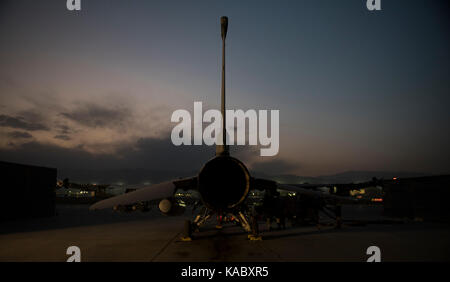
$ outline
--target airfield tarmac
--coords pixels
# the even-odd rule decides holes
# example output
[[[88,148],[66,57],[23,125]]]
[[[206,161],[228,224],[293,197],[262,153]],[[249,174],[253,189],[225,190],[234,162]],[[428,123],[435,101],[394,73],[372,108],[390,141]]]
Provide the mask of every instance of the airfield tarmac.
[[[381,261],[450,261],[450,224],[408,221],[391,221],[381,217],[381,207],[345,207],[343,211],[343,219],[357,219],[361,224],[349,222],[338,231],[331,226],[324,226],[319,230],[314,226],[292,227],[288,224],[285,230],[265,232],[266,225],[261,221],[260,227],[263,237],[263,241],[248,241],[246,232],[233,224],[225,225],[221,231],[214,228],[214,221],[204,227],[202,232],[196,233],[193,242],[182,242],[178,239],[185,219],[190,217],[191,213],[186,211],[185,216],[173,217],[162,216],[155,208],[149,212],[119,213],[111,210],[101,211],[89,211],[87,205],[57,205],[58,216],[48,218],[32,219],[2,223],[0,230],[0,261],[67,261],[66,249],[70,246],[78,246],[81,251],[81,261],[223,261],[227,262],[292,261],[347,261],[364,262],[369,257],[366,253],[367,248],[374,245],[381,248]]]

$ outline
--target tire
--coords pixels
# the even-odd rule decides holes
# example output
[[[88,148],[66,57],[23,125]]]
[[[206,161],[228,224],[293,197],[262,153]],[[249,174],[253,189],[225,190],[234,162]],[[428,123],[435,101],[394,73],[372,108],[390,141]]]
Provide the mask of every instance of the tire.
[[[191,237],[192,235],[192,228],[191,221],[189,220],[185,220],[184,225],[183,232],[183,236],[186,237]]]

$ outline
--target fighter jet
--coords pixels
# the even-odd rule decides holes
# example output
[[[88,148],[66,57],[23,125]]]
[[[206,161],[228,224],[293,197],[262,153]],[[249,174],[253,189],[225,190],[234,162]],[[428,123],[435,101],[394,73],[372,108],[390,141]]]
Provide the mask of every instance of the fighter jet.
[[[225,120],[225,43],[228,27],[228,17],[220,17],[222,45],[222,74],[221,95],[222,129],[223,145],[216,145],[216,155],[204,165],[196,176],[168,181],[163,183],[148,186],[132,192],[110,198],[96,203],[89,208],[93,210],[118,207],[138,203],[154,201],[159,201],[159,210],[166,215],[175,214],[178,209],[174,195],[177,190],[187,191],[192,190],[198,191],[203,208],[193,219],[185,222],[184,239],[190,240],[192,233],[215,215],[217,214],[218,226],[221,226],[221,220],[226,217],[235,219],[249,234],[249,239],[256,239],[260,238],[254,211],[245,203],[250,191],[255,190],[266,191],[268,195],[276,195],[278,189],[286,190],[294,192],[305,197],[328,200],[336,203],[349,200],[350,198],[314,190],[314,188],[333,185],[323,185],[281,184],[271,180],[255,178],[251,175],[245,164],[236,158],[230,156],[229,147],[226,143]]]

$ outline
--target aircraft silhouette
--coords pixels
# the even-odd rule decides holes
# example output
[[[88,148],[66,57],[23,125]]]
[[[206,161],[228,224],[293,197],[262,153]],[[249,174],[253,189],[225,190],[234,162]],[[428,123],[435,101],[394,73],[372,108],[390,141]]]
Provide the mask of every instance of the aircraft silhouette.
[[[281,184],[271,180],[255,178],[251,176],[245,164],[236,158],[230,156],[229,147],[226,143],[225,118],[225,42],[228,26],[228,17],[221,17],[222,57],[222,76],[221,95],[222,129],[223,145],[216,145],[216,155],[203,166],[197,176],[169,181],[145,187],[135,191],[100,201],[91,206],[91,210],[115,207],[156,200],[160,200],[158,209],[165,214],[173,214],[177,207],[174,198],[175,192],[180,189],[184,191],[195,190],[199,192],[204,209],[191,221],[186,221],[184,235],[188,240],[191,236],[194,229],[195,231],[216,213],[220,222],[224,215],[232,216],[249,234],[249,239],[259,239],[258,228],[254,213],[250,209],[246,201],[250,191],[255,190],[266,191],[268,195],[277,195],[277,189],[292,191],[309,198],[329,200],[336,204],[343,201],[353,200],[351,198],[322,192],[313,189],[324,186],[341,187],[343,184]],[[355,188],[367,186],[367,184],[347,184]]]

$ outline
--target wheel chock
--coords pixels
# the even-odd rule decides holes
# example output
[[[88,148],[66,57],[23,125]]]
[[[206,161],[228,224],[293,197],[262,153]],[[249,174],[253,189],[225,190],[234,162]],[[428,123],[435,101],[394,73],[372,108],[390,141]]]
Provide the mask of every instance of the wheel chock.
[[[262,241],[262,236],[257,236],[249,234],[248,237],[249,240],[252,241]]]

